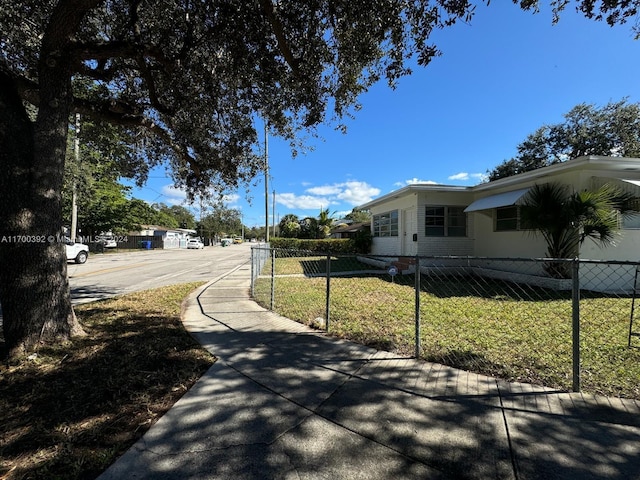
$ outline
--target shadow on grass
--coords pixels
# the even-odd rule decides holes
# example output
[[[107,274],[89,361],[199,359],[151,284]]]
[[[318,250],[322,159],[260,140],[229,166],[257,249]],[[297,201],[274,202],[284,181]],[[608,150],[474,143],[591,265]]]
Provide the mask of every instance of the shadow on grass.
[[[212,357],[201,348],[182,327],[178,314],[170,315],[133,305],[114,307],[110,300],[75,309],[88,335],[59,346],[42,346],[35,355],[16,364],[3,365],[0,381],[0,456],[3,460],[0,471],[15,466],[14,478],[66,478],[94,478],[120,454],[130,447],[213,363]]]

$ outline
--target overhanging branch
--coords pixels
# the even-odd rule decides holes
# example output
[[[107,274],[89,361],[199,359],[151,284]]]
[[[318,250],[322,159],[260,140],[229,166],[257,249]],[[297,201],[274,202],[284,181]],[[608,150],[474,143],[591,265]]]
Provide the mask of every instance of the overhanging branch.
[[[128,127],[141,128],[153,134],[159,138],[176,153],[176,155],[188,164],[195,175],[199,177],[202,171],[200,164],[193,156],[189,154],[188,149],[175,141],[170,131],[147,117],[139,113],[135,113],[135,109],[121,102],[106,102],[101,104],[75,99],[72,105],[74,111],[83,115],[117,125]]]
[[[278,48],[282,54],[285,60],[292,70],[294,75],[298,75],[298,71],[299,59],[295,58],[291,50],[288,42],[286,38],[282,24],[278,18],[271,0],[260,0],[261,7],[264,14],[271,25],[277,41]]]

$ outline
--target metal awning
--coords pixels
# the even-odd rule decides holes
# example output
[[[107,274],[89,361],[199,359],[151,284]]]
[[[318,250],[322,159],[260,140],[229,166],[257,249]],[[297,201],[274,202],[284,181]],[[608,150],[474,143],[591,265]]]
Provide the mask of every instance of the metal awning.
[[[621,179],[620,179],[623,183],[624,182],[640,187],[640,180]]]
[[[502,193],[486,197],[479,199],[470,204],[463,212],[470,212],[490,209],[499,207],[515,205],[530,189],[530,187],[526,188],[508,192]]]
[[[627,179],[616,177],[604,177],[600,176],[598,177],[593,177],[596,181],[595,186],[597,187],[601,186],[606,183],[617,182],[620,187],[631,192],[637,196],[640,196],[640,180],[632,179]]]

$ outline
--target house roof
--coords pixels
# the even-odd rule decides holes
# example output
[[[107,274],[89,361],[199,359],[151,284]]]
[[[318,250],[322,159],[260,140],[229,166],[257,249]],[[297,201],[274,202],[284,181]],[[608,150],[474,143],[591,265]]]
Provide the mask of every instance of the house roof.
[[[517,204],[531,188],[525,188],[483,197],[470,204],[463,212],[469,212],[489,209],[506,206]]]
[[[194,234],[198,231],[192,229],[176,228],[172,228],[163,226],[155,225],[141,225],[141,230],[151,230],[158,231],[173,232],[177,232],[189,234]]]
[[[331,233],[351,233],[356,232],[365,227],[370,227],[370,222],[361,222],[357,223],[353,223],[348,225],[343,225],[335,228],[331,230]]]
[[[520,174],[477,185],[471,188],[477,192],[503,187],[521,184],[525,182],[572,170],[592,170],[601,172],[601,176],[608,176],[602,172],[609,172],[613,178],[627,178],[631,180],[640,179],[640,158],[600,156],[583,156],[575,159],[541,168]]]
[[[383,203],[389,200],[402,197],[410,193],[413,193],[429,191],[443,192],[444,191],[461,192],[468,191],[474,187],[462,186],[454,186],[441,184],[421,183],[414,184],[411,184],[400,189],[389,193],[375,199],[355,208],[362,209],[367,209],[378,204]]]
[[[450,191],[461,192],[484,193],[483,197],[488,198],[485,194],[490,194],[492,190],[502,191],[506,189],[506,193],[513,193],[508,187],[513,187],[513,192],[523,189],[523,184],[534,182],[539,179],[568,171],[593,170],[595,175],[627,182],[640,187],[640,158],[597,156],[584,156],[575,159],[541,168],[520,174],[472,186],[454,186],[438,184],[412,184],[377,198],[358,207],[360,209],[367,209],[393,199],[402,197],[410,193],[425,192],[446,192]],[[501,192],[491,196],[496,198],[503,193]],[[499,200],[503,197],[498,197],[495,201]],[[479,210],[477,207],[472,210]],[[477,201],[485,200],[482,198]]]

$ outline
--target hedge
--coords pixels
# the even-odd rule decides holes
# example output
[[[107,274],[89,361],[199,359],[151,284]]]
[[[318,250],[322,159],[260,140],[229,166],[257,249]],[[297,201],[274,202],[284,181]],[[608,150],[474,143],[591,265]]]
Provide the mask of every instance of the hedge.
[[[308,251],[322,253],[344,254],[367,253],[358,250],[358,244],[352,239],[305,239],[289,238],[271,237],[270,242],[271,248]]]

